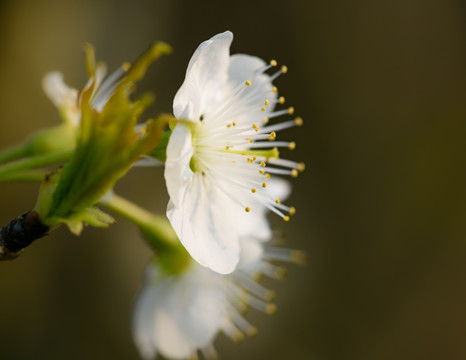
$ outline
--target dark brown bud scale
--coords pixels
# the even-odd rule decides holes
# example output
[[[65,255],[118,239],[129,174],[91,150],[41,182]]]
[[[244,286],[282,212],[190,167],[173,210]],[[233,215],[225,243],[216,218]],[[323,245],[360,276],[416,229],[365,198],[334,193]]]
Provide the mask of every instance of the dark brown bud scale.
[[[43,224],[40,220],[37,212],[33,210],[25,213],[15,219],[10,221],[7,225],[0,229],[0,260],[11,260],[19,256],[24,248],[30,245],[35,240],[45,236],[50,228]]]

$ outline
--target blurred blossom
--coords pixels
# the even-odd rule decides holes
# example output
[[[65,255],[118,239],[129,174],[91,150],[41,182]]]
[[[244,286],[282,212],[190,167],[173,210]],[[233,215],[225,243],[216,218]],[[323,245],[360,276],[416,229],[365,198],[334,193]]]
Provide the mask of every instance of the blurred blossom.
[[[271,315],[277,310],[273,301],[276,294],[259,283],[262,275],[281,280],[286,274],[286,269],[271,262],[276,260],[289,262],[302,263],[305,258],[301,252],[268,246],[256,238],[244,237],[240,241],[241,249],[240,261],[234,272],[228,275],[222,275],[191,261],[185,271],[177,275],[168,274],[154,262],[148,266],[145,283],[136,302],[133,321],[133,335],[142,357],[149,360],[155,358],[157,353],[171,359],[197,358],[197,352],[201,351],[207,359],[216,358],[216,352],[212,344],[216,336],[220,331],[236,342],[242,341],[245,335],[254,336],[258,330],[246,320],[244,314],[251,307]]]
[[[273,124],[269,124],[270,119],[294,113],[293,107],[274,111],[275,104],[284,104],[284,97],[278,97],[277,88],[271,84],[280,75],[287,72],[285,65],[271,76],[264,72],[277,65],[276,60],[267,64],[257,57],[241,54],[230,56],[229,50],[233,37],[232,32],[226,31],[202,43],[196,50],[189,63],[185,80],[175,97],[173,107],[178,123],[171,134],[167,148],[165,177],[170,198],[167,215],[180,240],[194,259],[200,264],[222,274],[232,273],[238,263],[240,254],[239,238],[251,234],[264,240],[270,237],[270,230],[265,216],[266,210],[271,210],[287,221],[296,210],[281,203],[281,198],[268,188],[268,182],[272,174],[297,176],[299,170],[305,169],[303,164],[279,158],[279,147],[294,149],[295,142],[275,141],[276,131],[302,124],[301,118]]]

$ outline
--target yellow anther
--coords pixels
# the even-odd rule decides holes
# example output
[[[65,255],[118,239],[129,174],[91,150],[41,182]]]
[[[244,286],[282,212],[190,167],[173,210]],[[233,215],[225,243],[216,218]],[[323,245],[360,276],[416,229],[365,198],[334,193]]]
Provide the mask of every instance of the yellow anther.
[[[284,64],[281,68],[281,72],[284,74],[286,74],[288,70],[287,66],[285,65]]]
[[[252,85],[251,81],[247,80],[246,82],[245,80],[245,85],[247,86],[251,86]]]
[[[266,108],[264,107],[262,107],[261,110],[263,112],[265,112]]]
[[[248,205],[245,209],[246,212],[250,212],[251,210],[251,209]]]
[[[296,169],[292,169],[291,172],[291,177],[296,178],[298,175],[298,171]]]
[[[252,143],[254,141],[252,140],[254,139],[250,138],[248,139],[249,143]]]
[[[263,278],[264,277],[262,273],[256,271],[251,274],[251,279],[256,282],[261,282]]]
[[[280,200],[278,199],[276,199],[275,202],[276,204],[280,204]]]
[[[257,157],[255,156],[253,156],[253,160],[256,161],[257,159]]]
[[[301,117],[297,117],[295,120],[296,127],[297,126],[302,126],[303,124],[303,119]]]
[[[270,315],[274,314],[275,312],[276,314],[277,309],[276,305],[271,303],[270,303],[268,304],[267,304],[265,308],[265,312]]]
[[[293,114],[295,110],[294,107],[290,106],[292,107],[289,107],[288,112],[289,115],[292,115]]]
[[[269,140],[272,141],[276,139],[276,131],[275,133],[274,131],[270,133]]]
[[[228,150],[230,149],[230,146],[226,146],[225,149]]]
[[[286,268],[281,266],[276,268],[274,273],[275,277],[279,280],[282,280],[286,278],[288,274],[288,272]]]
[[[231,127],[231,124],[227,124],[226,127],[229,128]]]
[[[122,68],[125,72],[129,71],[130,67],[131,69],[131,64],[128,62],[126,62],[122,64]]]
[[[244,341],[244,335],[241,331],[237,330],[231,336],[232,341],[236,343],[242,343],[240,342]]]
[[[265,106],[268,106],[269,104],[269,100],[266,99],[264,103]]]
[[[261,169],[262,170],[259,170],[260,175],[261,174],[264,174],[265,172],[265,171]]]
[[[263,161],[261,161],[260,164],[263,168],[264,167],[266,166],[266,163]]]
[[[273,59],[270,61],[270,65],[274,67],[277,66],[277,61]]]
[[[246,330],[247,335],[251,337],[253,337],[257,335],[258,331],[258,329],[256,327],[252,326],[250,327]]]
[[[265,123],[263,124],[268,124],[269,122],[269,118],[265,117],[267,118],[264,118],[263,122]]]
[[[282,219],[287,222],[290,220],[290,217],[288,216],[286,216]]]
[[[296,147],[296,143],[293,141],[291,141],[288,146],[288,147],[290,150],[294,150]]]
[[[259,129],[258,125],[254,123],[252,126],[252,127],[256,132],[260,130]]]
[[[264,188],[268,187],[267,186],[267,185],[264,181],[262,184],[263,189]]]
[[[278,90],[276,86],[273,86],[272,90],[275,94]]]
[[[234,161],[233,159],[232,163],[236,163],[235,159]]]
[[[298,164],[297,170],[298,168],[298,171],[303,172],[305,169],[305,163],[301,162]]]
[[[293,262],[298,264],[303,265],[307,263],[308,261],[308,257],[306,253],[301,251],[295,250],[290,252],[290,257]]]
[[[270,179],[271,175],[268,173],[266,173],[265,176],[266,179]]]
[[[251,191],[253,193],[254,193],[258,190],[256,188],[252,188]]]
[[[289,213],[290,215],[294,215],[296,212],[296,208],[292,206],[289,208]]]
[[[233,126],[236,126],[237,124],[234,120],[232,123]]]
[[[285,98],[282,96],[280,96],[278,100],[279,104],[284,104],[285,102]]]

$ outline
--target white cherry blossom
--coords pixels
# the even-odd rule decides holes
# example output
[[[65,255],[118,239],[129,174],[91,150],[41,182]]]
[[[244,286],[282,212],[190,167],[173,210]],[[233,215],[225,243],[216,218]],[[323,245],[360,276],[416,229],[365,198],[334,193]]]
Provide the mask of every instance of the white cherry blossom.
[[[135,304],[133,320],[133,335],[137,346],[143,358],[149,360],[160,354],[169,359],[195,359],[200,350],[206,359],[217,358],[213,343],[218,333],[222,332],[236,342],[243,340],[245,335],[254,336],[258,330],[247,321],[243,315],[248,308],[254,308],[268,314],[272,314],[277,310],[273,301],[275,293],[261,285],[258,280],[264,275],[276,279],[283,279],[286,274],[286,269],[275,264],[275,260],[301,263],[305,260],[303,253],[275,247],[265,246],[263,242],[250,238],[241,238],[241,259],[239,265],[232,274],[222,275],[204,267],[193,261],[181,274],[166,275],[160,266],[152,263],[147,269],[146,280]]]
[[[295,142],[276,141],[277,131],[302,124],[302,119],[298,118],[272,124],[272,119],[281,116],[290,116],[294,111],[292,107],[275,111],[275,104],[283,104],[284,98],[278,96],[277,88],[271,83],[281,74],[288,71],[285,66],[270,76],[266,71],[278,65],[275,60],[268,64],[256,57],[242,54],[230,55],[229,50],[233,37],[232,33],[228,31],[217,35],[201,44],[190,60],[184,82],[175,97],[173,107],[178,123],[173,130],[168,143],[165,176],[170,199],[167,210],[167,215],[180,240],[194,259],[201,265],[223,274],[231,273],[238,263],[240,251],[239,240],[241,236],[253,233],[255,237],[264,240],[270,238],[270,229],[265,216],[266,210],[271,210],[287,221],[295,209],[281,203],[281,198],[274,196],[268,185],[273,175],[290,175],[294,177],[305,168],[303,164],[280,158],[278,148],[283,147],[294,149]]]

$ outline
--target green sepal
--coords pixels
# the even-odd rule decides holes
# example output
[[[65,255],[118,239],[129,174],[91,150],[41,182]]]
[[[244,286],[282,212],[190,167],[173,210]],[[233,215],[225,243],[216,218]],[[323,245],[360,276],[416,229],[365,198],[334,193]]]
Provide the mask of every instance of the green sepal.
[[[148,155],[160,161],[165,162],[166,160],[166,151],[169,139],[170,136],[172,131],[168,129],[168,131],[163,132],[159,141],[156,148]]]
[[[129,97],[135,88],[134,81],[140,79],[144,74],[148,65],[167,50],[165,45],[155,45],[146,53],[142,55],[115,87],[102,109],[98,111],[93,106],[93,100],[100,84],[103,69],[103,65],[95,63],[93,49],[89,44],[86,48],[86,66],[91,79],[80,93],[80,107],[81,119],[76,149],[70,161],[55,175],[56,179],[52,191],[50,186],[44,186],[43,194],[39,195],[38,206],[42,222],[53,227],[65,222],[73,233],[78,234],[82,231],[84,222],[94,226],[106,226],[114,220],[93,207],[115,184],[130,168],[133,163],[150,153],[157,145],[162,133],[163,128],[172,116],[162,115],[154,121],[148,121],[144,133],[138,132],[136,126],[143,111],[154,101],[153,94],[146,94],[133,101]]]

